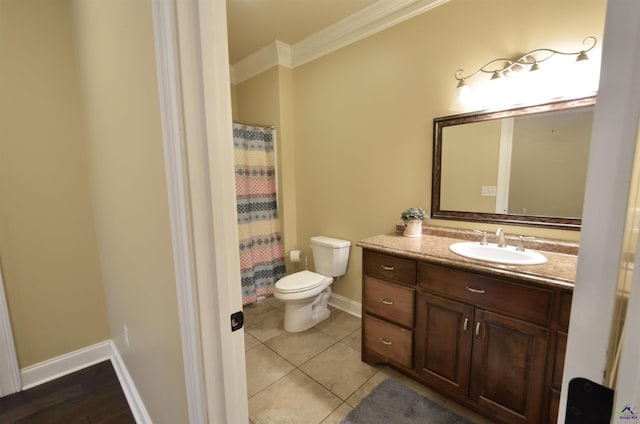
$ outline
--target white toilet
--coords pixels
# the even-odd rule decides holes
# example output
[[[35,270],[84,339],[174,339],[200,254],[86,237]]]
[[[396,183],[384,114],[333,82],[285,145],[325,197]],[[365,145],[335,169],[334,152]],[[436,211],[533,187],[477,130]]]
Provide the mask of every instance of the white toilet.
[[[323,236],[316,236],[311,238],[311,244],[316,272],[305,270],[284,277],[276,282],[274,295],[285,304],[284,321],[284,329],[289,332],[300,332],[308,329],[328,318],[330,314],[327,306],[331,291],[330,287],[335,278],[345,274],[348,260],[351,242]]]

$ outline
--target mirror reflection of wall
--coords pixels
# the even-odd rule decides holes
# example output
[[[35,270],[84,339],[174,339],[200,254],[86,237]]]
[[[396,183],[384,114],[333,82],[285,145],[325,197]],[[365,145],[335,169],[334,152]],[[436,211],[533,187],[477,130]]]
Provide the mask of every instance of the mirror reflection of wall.
[[[593,106],[575,109],[547,111],[543,113],[471,122],[442,127],[441,197],[440,210],[477,213],[581,218],[584,195],[593,112]]]
[[[441,209],[448,210],[487,213],[494,213],[496,209],[496,195],[491,196],[483,195],[481,187],[496,187],[498,174],[501,123],[499,119],[474,123],[443,127],[443,139],[447,140],[442,146],[442,179],[441,192],[447,194],[442,196],[441,203]]]
[[[593,107],[587,109],[572,111],[560,111],[548,114],[526,116],[515,119],[509,190],[508,214],[521,214],[580,218],[582,214],[593,113]]]

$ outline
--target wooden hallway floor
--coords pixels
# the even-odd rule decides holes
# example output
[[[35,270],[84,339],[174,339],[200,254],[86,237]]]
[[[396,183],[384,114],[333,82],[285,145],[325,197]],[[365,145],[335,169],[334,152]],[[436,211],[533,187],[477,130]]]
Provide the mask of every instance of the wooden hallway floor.
[[[0,399],[0,424],[96,424],[100,423],[119,424],[135,424],[135,421],[110,361],[106,361],[25,391],[6,396]]]

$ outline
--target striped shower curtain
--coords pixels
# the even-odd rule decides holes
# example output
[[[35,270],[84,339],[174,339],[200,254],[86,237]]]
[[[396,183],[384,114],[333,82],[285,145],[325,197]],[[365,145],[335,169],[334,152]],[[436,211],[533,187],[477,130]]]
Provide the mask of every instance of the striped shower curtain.
[[[269,128],[233,123],[233,135],[235,154],[235,172],[241,270],[242,298],[243,305],[255,302],[259,296],[268,296],[273,294],[276,281],[285,275],[284,252],[279,228],[277,204],[275,164],[275,132]]]

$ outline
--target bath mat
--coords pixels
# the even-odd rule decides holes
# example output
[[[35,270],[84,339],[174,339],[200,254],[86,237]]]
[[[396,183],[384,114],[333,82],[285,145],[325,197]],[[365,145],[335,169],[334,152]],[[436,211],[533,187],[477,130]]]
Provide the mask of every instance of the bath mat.
[[[381,383],[353,409],[340,424],[453,424],[471,424],[471,421],[457,415],[392,379],[387,379]]]

